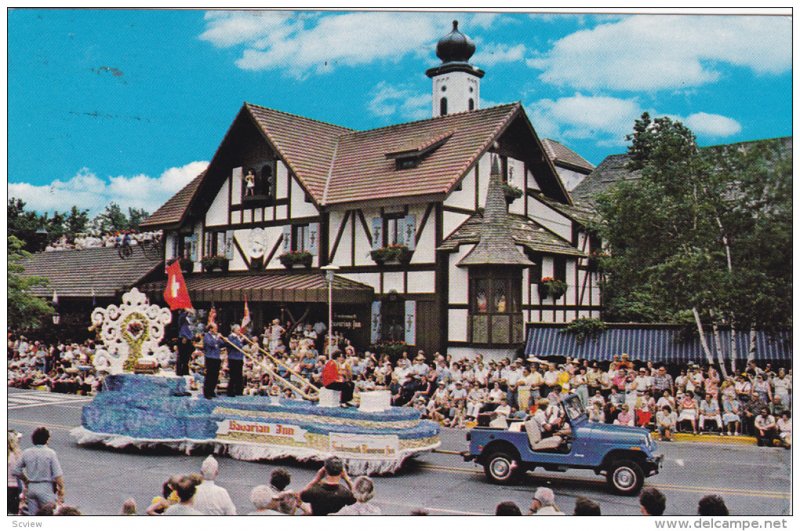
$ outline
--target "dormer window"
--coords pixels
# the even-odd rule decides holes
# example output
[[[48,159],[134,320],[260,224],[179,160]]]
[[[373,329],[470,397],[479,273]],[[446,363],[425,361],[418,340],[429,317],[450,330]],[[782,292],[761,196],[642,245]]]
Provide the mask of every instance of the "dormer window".
[[[455,130],[452,130],[418,141],[411,143],[399,149],[389,152],[385,154],[386,158],[395,159],[395,169],[402,170],[417,167],[422,161],[426,157],[432,153],[441,146],[454,134]]]

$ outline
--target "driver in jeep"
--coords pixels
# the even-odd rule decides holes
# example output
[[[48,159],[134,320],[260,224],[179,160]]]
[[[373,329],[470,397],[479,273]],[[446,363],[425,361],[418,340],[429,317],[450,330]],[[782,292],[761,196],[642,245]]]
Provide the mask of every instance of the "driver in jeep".
[[[540,399],[537,410],[533,415],[528,416],[523,424],[531,447],[534,451],[551,451],[556,450],[567,441],[571,432],[571,427],[569,423],[564,421],[562,414],[563,410],[556,405],[551,407],[548,399]]]

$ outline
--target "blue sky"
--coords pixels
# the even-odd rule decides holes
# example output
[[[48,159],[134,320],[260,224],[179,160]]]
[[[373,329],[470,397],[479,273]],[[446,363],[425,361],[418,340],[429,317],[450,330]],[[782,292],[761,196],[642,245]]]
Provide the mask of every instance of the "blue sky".
[[[481,83],[481,107],[521,100],[540,136],[562,142],[596,165],[607,155],[626,151],[624,137],[642,111],[679,118],[693,129],[702,145],[791,135],[791,18],[771,16],[603,15],[536,15],[520,13],[256,12],[137,10],[49,10],[21,9],[8,12],[8,195],[21,198],[38,211],[66,210],[73,204],[96,213],[109,201],[153,211],[206,166],[244,100],[360,130],[430,117],[430,81],[423,72],[438,63],[434,43],[449,31],[454,18],[478,46],[471,62],[487,72]]]

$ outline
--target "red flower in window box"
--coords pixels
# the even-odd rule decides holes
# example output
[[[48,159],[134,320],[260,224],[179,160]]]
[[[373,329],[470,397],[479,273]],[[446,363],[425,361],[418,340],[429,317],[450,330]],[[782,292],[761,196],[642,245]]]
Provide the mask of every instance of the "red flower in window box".
[[[541,299],[552,297],[554,301],[562,297],[565,293],[567,289],[566,283],[560,280],[555,279],[552,277],[543,277],[538,286],[539,293]]]

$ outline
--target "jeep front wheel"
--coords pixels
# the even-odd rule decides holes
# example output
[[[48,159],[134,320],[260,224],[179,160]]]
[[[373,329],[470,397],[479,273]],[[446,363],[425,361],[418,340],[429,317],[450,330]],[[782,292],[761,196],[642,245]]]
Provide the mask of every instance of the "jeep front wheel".
[[[519,477],[520,469],[514,458],[505,452],[494,452],[485,461],[484,470],[487,477],[491,482],[499,484],[510,484],[516,482]]]
[[[610,487],[616,492],[623,495],[635,495],[639,493],[644,483],[644,474],[641,468],[636,462],[627,460],[614,461],[607,471],[607,481]]]

